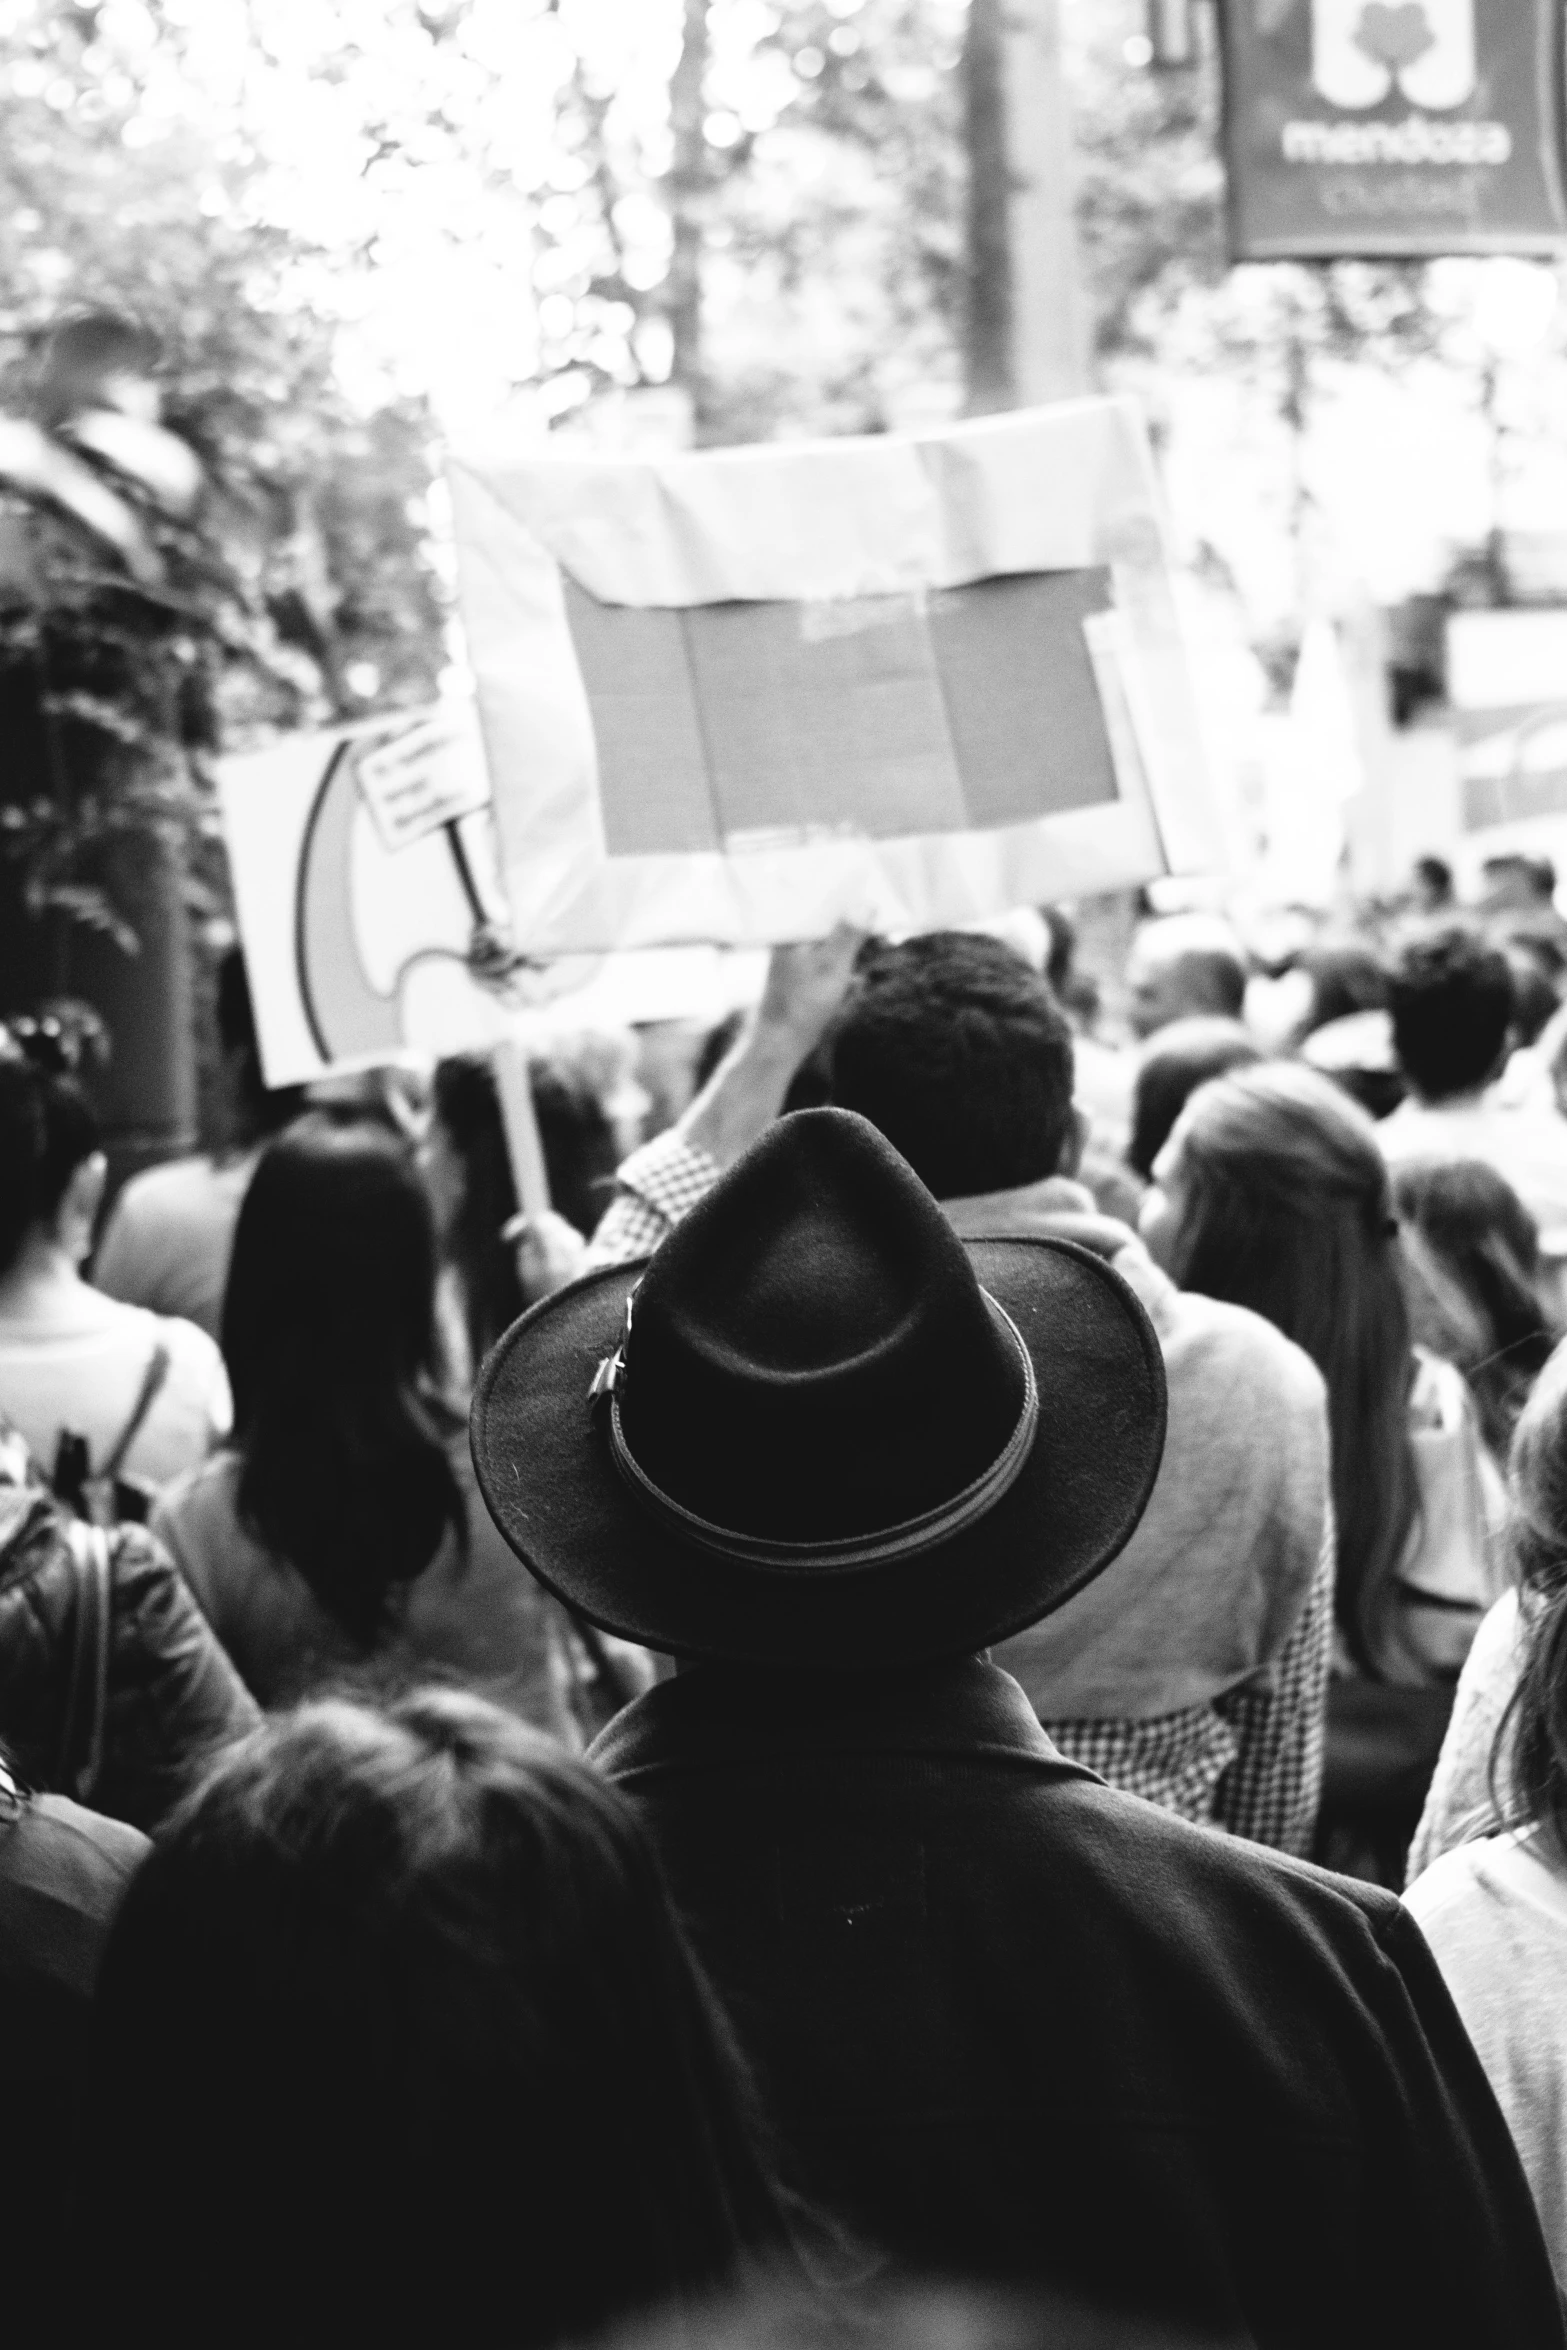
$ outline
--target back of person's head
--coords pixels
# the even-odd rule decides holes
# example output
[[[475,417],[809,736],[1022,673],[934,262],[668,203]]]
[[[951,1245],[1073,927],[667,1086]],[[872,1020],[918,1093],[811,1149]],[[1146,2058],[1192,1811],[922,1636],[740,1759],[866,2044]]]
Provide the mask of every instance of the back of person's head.
[[[288,2314],[290,2337],[316,2339],[329,2315],[351,2316],[359,2340],[390,2316],[401,2340],[438,2318],[435,2340],[584,2341],[614,2321],[743,2280],[749,2261],[789,2260],[791,2238],[749,2084],[630,1805],[604,1779],[513,1718],[467,1692],[425,1689],[384,1710],[329,1698],[277,1719],[224,1755],[164,1832],[120,1910],[103,1963],[92,2063],[101,2189],[132,2244],[179,2180],[182,2251],[178,2291],[212,2336],[213,2302],[190,2292],[190,2268],[221,2290],[219,2336]],[[169,2296],[169,2278],[144,2261],[149,2292]]]
[[[499,1094],[492,1065],[483,1054],[453,1055],[439,1063],[433,1077],[432,1138],[443,1141],[451,1153],[453,1195],[443,1220],[442,1245],[459,1276],[472,1363],[476,1367],[495,1340],[525,1308],[513,1246],[501,1237],[519,1207]]]
[[[14,1266],[31,1232],[54,1225],[74,1178],[100,1152],[99,1126],[86,1097],[40,1023],[18,1021],[9,1028],[0,1024],[0,1276]]]
[[[1551,858],[1511,851],[1485,859],[1481,869],[1481,906],[1486,913],[1547,908],[1552,904],[1557,886],[1557,873]]]
[[[1393,1197],[1401,1225],[1414,1339],[1462,1368],[1474,1391],[1487,1439],[1498,1453],[1505,1451],[1523,1402],[1551,1353],[1556,1338],[1540,1303],[1538,1234],[1534,1219],[1507,1180],[1484,1161],[1431,1159],[1408,1161],[1393,1172]]]
[[[215,1017],[238,1140],[253,1140],[278,1131],[300,1112],[304,1099],[302,1086],[268,1089],[264,1078],[252,999],[244,953],[237,945],[224,952],[216,968]]]
[[[258,1539],[295,1567],[353,1642],[368,1650],[391,1628],[399,1590],[431,1561],[446,1534],[464,1535],[464,1508],[445,1448],[434,1317],[435,1243],[429,1204],[404,1149],[375,1128],[310,1116],[266,1147],[247,1190],[235,1232],[220,1334],[233,1390],[241,1517]]]
[[[1453,870],[1446,860],[1434,855],[1424,855],[1415,860],[1412,870],[1412,877],[1418,902],[1425,911],[1435,912],[1453,905],[1455,895]]]
[[[832,1105],[859,1113],[880,1129],[937,1198],[953,1198],[1025,1186],[1075,1165],[1078,1132],[1072,1099],[1074,1065],[1071,1029],[1047,984],[1009,946],[984,934],[946,931],[878,947],[864,956],[824,1051],[827,1097]]]
[[[1321,940],[1302,950],[1293,965],[1311,984],[1310,1006],[1295,1032],[1295,1042],[1333,1022],[1388,1005],[1390,985],[1386,964],[1375,948],[1356,938]]]
[[[1391,1603],[1391,1583],[1417,1509],[1415,1474],[1407,1424],[1412,1347],[1387,1173],[1372,1122],[1329,1081],[1293,1063],[1234,1071],[1193,1093],[1156,1172],[1168,1189],[1166,1234],[1156,1237],[1160,1255],[1181,1287],[1249,1308],[1274,1324],[1313,1359],[1327,1384],[1339,1550],[1338,1618],[1358,1662],[1374,1667]]]
[[[1129,1165],[1146,1180],[1151,1176],[1153,1165],[1188,1098],[1200,1085],[1235,1068],[1257,1064],[1265,1057],[1255,1040],[1240,1022],[1211,1016],[1196,1016],[1172,1022],[1158,1030],[1143,1050],[1133,1091],[1132,1132],[1126,1155]]]
[[[1193,912],[1150,919],[1136,932],[1127,968],[1132,1026],[1144,1038],[1176,1019],[1200,1015],[1239,1019],[1244,1008],[1248,974],[1245,954],[1229,924],[1216,915]]]
[[[1497,1072],[1506,1048],[1514,1010],[1513,980],[1506,957],[1471,927],[1453,923],[1421,934],[1405,944],[1392,973],[1390,996],[1395,1051],[1411,1085],[1426,1102],[1438,1102],[1478,1090]]]

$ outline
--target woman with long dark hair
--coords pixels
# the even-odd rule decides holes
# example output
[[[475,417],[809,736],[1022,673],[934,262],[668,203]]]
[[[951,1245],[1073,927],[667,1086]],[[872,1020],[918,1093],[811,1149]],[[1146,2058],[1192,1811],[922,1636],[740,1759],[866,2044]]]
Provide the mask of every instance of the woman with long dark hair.
[[[1473,1405],[1456,1370],[1413,1349],[1389,1179],[1370,1119],[1327,1081],[1292,1064],[1231,1073],[1194,1093],[1159,1161],[1143,1234],[1180,1286],[1253,1309],[1302,1346],[1327,1382],[1338,1540],[1337,1618],[1345,1664],[1373,1680],[1411,1685],[1452,1681],[1483,1614],[1499,1591],[1500,1494],[1480,1446]]]
[[[403,1148],[377,1128],[303,1119],[263,1153],[239,1216],[223,1313],[223,1346],[236,1401],[232,1447],[166,1497],[154,1521],[244,1678],[264,1704],[286,1702],[337,1670],[374,1662],[387,1672],[442,1666],[476,1681],[546,1726],[563,1728],[561,1677],[545,1600],[474,1502],[463,1417],[446,1393],[435,1325],[436,1242],[427,1198]]]
[[[1465,1676],[1450,1735],[1457,1750],[1448,1778],[1449,1810],[1456,1810],[1457,1780],[1468,1777],[1468,1795],[1490,1798],[1469,1812],[1468,1839],[1448,1848],[1416,1877],[1405,1898],[1429,1941],[1512,2130],[1538,2205],[1560,2284],[1567,2292],[1567,1348],[1557,1349],[1518,1421],[1510,1463],[1511,1539],[1519,1589],[1499,1602],[1476,1644],[1474,1664],[1487,1660],[1483,1686]],[[1481,1722],[1497,1724],[1494,1740],[1477,1741]]]
[[[564,2344],[654,2311],[694,2311],[712,2294],[766,2274],[805,2275],[755,2097],[717,2002],[690,1951],[632,1807],[594,1772],[468,1693],[426,1689],[383,1711],[339,1700],[309,1704],[230,1752],[159,1842],[118,1915],[101,1975],[93,2044],[99,2174],[109,2229],[129,2246],[150,2242],[177,2179],[182,2248],[176,2293],[158,2262],[109,2263],[118,2308],[139,2271],[163,2333],[185,2308],[192,2338],[399,2340]]]
[[[1412,1160],[1393,1170],[1394,1201],[1401,1225],[1408,1301],[1416,1340],[1462,1369],[1475,1398],[1487,1443],[1504,1462],[1519,1415],[1559,1336],[1542,1304],[1542,1268],[1535,1221],[1505,1176],[1482,1160]]]

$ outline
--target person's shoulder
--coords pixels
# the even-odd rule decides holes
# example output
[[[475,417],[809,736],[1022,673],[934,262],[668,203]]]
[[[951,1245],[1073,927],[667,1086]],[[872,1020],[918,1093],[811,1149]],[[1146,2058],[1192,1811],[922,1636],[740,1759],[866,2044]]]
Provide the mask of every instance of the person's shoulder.
[[[102,1885],[110,1894],[127,1883],[151,1848],[147,1835],[129,1823],[89,1809],[62,1794],[42,1793],[28,1798],[25,1815],[37,1849],[45,1855],[51,1883],[66,1871]]]
[[[168,1350],[172,1368],[195,1367],[203,1371],[222,1363],[221,1351],[216,1341],[194,1321],[179,1315],[150,1315],[150,1319],[155,1326],[153,1336]]]
[[[240,1523],[238,1503],[239,1458],[225,1449],[181,1475],[158,1497],[146,1530],[152,1541],[168,1553],[179,1573],[195,1592],[205,1610],[216,1604],[219,1593],[251,1570],[256,1545]]]
[[[1443,1149],[1444,1130],[1452,1123],[1441,1110],[1407,1097],[1375,1125],[1375,1134],[1384,1156],[1389,1159],[1418,1156],[1426,1151]]]
[[[1167,1309],[1163,1335],[1167,1369],[1173,1381],[1177,1376],[1222,1378],[1226,1384],[1252,1392],[1257,1412],[1284,1411],[1292,1416],[1324,1409],[1325,1387],[1320,1373],[1302,1348],[1251,1308],[1185,1291],[1175,1291]]]
[[[240,1463],[236,1454],[225,1448],[176,1477],[159,1495],[150,1522],[152,1533],[161,1535],[165,1525],[234,1517],[236,1510],[236,1494]]]
[[[147,1348],[162,1347],[168,1359],[164,1383],[168,1403],[177,1409],[196,1410],[204,1420],[214,1420],[220,1433],[227,1431],[229,1412],[227,1376],[220,1346],[205,1330],[183,1316],[147,1314]],[[151,1410],[155,1414],[163,1397],[155,1398]]]
[[[1492,1127],[1500,1142],[1505,1143],[1511,1136],[1527,1137],[1531,1148],[1547,1152],[1561,1159],[1567,1159],[1567,1119],[1551,1104],[1530,1100],[1515,1106],[1497,1105],[1491,1112]]]
[[[1320,1963],[1334,1950],[1341,1965],[1358,1951],[1365,1965],[1378,1964],[1402,1919],[1400,1900],[1384,1888],[1338,1875],[1307,1861],[1198,1824],[1124,1791],[1084,1781],[1036,1791],[1031,1803],[1042,1825],[1049,1818],[1051,1843],[1075,1848],[1080,1865],[1123,1894],[1130,1922],[1155,1944],[1173,1934],[1188,1935],[1193,1917],[1202,1916],[1207,1957],[1221,1972],[1231,1964],[1236,1946],[1253,1947],[1263,1937],[1282,1950],[1292,1943]]]
[[[1407,1887],[1402,1897],[1405,1907],[1425,1932],[1440,1928],[1443,1922],[1473,1909],[1480,1898],[1489,1839],[1460,1844],[1440,1855]]]
[[[45,1794],[25,1798],[15,1817],[0,1825],[0,1950],[13,1990],[27,1983],[49,1983],[83,1997],[90,1993],[103,1943],[129,1883],[151,1848],[148,1837],[127,1823],[87,1810],[64,1796]]]
[[[182,1195],[211,1168],[212,1161],[204,1155],[178,1158],[145,1169],[129,1177],[119,1191],[114,1204],[116,1211],[129,1214]]]

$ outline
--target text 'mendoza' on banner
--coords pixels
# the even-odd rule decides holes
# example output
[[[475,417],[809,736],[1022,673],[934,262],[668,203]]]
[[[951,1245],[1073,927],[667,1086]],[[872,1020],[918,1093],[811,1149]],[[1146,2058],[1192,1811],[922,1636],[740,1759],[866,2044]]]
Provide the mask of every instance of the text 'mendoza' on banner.
[[[1554,252],[1567,242],[1567,186],[1564,182],[1563,0],[1229,0],[1224,8],[1225,120],[1231,247],[1235,260]]]

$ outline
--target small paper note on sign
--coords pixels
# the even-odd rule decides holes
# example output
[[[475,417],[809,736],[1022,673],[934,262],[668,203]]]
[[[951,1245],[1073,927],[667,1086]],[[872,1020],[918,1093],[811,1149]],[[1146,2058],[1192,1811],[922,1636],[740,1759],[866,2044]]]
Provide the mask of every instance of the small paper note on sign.
[[[390,852],[408,848],[442,826],[486,808],[491,798],[489,779],[476,740],[440,711],[400,723],[394,733],[369,736],[353,756],[357,781],[382,845]]]

